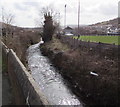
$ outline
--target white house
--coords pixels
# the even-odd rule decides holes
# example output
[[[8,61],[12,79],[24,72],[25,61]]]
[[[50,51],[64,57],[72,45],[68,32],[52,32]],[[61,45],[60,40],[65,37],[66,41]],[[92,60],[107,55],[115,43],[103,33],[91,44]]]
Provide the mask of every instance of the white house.
[[[70,27],[68,26],[64,29],[63,30],[64,35],[73,35],[73,29]]]

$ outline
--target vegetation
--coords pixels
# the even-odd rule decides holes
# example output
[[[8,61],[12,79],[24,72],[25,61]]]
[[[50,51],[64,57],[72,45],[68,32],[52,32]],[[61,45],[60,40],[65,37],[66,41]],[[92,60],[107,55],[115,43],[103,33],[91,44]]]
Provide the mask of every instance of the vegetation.
[[[111,44],[120,45],[119,39],[120,41],[120,36],[81,36],[80,35],[79,40],[85,41],[96,42],[106,43]],[[75,36],[72,38],[79,39],[77,38],[79,37]]]
[[[43,29],[43,40],[44,42],[48,42],[48,41],[52,40],[52,38],[54,31],[53,21],[52,16],[50,12],[46,12],[48,13],[44,13],[44,17],[45,19]]]
[[[13,30],[11,25],[14,21],[14,15],[11,13],[7,13],[4,9],[3,7],[2,10],[2,23],[3,21],[2,26],[2,35],[4,36],[8,36],[8,34],[13,34]]]
[[[59,17],[60,13],[55,11],[55,9],[53,9],[53,6],[47,6],[49,7],[42,8],[39,15],[39,21],[37,18],[36,22],[37,20],[37,24],[40,24],[37,26],[41,26],[42,23],[43,32],[42,37],[42,38],[44,42],[46,42],[51,41],[54,34],[59,32],[60,28],[60,24],[59,20],[60,16]],[[41,21],[40,18],[44,19],[44,22],[39,22]]]
[[[72,90],[86,105],[91,106],[95,106],[99,105],[104,106],[115,106],[119,103],[118,94],[120,92],[118,82],[118,72],[118,62],[116,58],[114,58],[110,59],[110,58],[103,54],[102,56],[92,50],[82,47],[78,49],[73,49],[68,46],[60,41],[61,40],[54,39],[51,41],[46,43],[41,47],[42,53],[50,58],[54,65],[54,66],[58,68],[60,73],[61,73],[65,80],[67,80],[68,85]],[[98,76],[92,75],[91,76],[91,72],[98,74]],[[63,48],[66,47],[65,49]]]
[[[14,50],[14,53],[15,51],[17,55],[24,65],[26,64],[26,52],[28,48],[31,44],[38,43],[40,40],[40,36],[38,32],[26,31],[23,29],[14,28],[16,29],[16,30],[13,35],[10,34],[6,36],[4,36],[0,39],[8,46],[6,47],[10,48]]]
[[[50,49],[57,50],[55,51],[59,50],[63,51],[67,51],[71,48],[67,47],[69,46],[62,43],[61,42],[60,40],[54,37],[53,38],[50,42],[46,43],[45,44],[46,47]],[[43,46],[42,45],[42,47],[43,47]]]

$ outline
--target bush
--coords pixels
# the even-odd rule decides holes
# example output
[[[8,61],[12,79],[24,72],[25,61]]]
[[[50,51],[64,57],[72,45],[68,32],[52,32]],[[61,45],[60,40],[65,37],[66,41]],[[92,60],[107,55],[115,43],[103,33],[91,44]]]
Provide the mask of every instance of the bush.
[[[45,19],[43,29],[44,27],[43,32],[43,40],[44,42],[48,42],[48,41],[52,40],[53,32],[54,34],[54,29],[52,17],[49,12],[45,14],[44,13],[44,17]]]

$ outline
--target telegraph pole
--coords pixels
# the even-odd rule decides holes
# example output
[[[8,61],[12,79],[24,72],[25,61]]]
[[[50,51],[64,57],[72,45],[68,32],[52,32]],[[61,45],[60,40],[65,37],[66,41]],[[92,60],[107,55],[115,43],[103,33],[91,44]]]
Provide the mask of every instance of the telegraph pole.
[[[78,2],[78,37],[80,36],[79,33],[80,28],[79,30],[80,25],[79,27],[80,19],[80,0]]]
[[[118,30],[119,28],[118,32],[120,35],[120,0],[118,3]]]
[[[66,26],[66,3],[65,5],[65,11],[64,22],[64,29]]]

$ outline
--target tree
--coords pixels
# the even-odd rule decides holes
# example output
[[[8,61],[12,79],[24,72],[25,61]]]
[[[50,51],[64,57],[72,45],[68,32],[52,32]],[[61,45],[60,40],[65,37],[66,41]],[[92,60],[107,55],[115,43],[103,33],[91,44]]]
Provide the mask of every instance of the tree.
[[[43,27],[43,41],[46,42],[52,40],[52,35],[53,37],[55,26],[54,28],[52,16],[50,12],[48,12],[44,14],[44,19],[45,19]]]
[[[13,23],[14,19],[14,15],[11,13],[5,13],[7,12],[3,9],[5,8],[2,8],[2,23],[3,21],[2,27],[2,31],[5,36],[6,36],[11,33],[12,33],[12,28],[11,24]]]
[[[55,9],[53,11],[53,6],[52,9],[51,6],[44,8],[43,7],[40,11],[39,17],[40,16],[41,17],[42,15],[42,19],[45,21],[41,22],[41,24],[43,27],[43,33],[42,37],[44,41],[44,42],[48,42],[48,41],[52,40],[52,37],[55,32],[56,34],[57,29],[58,31],[59,25],[60,25],[58,20],[60,13],[58,13],[54,11]],[[40,22],[36,20],[39,25],[41,25],[38,23]]]

